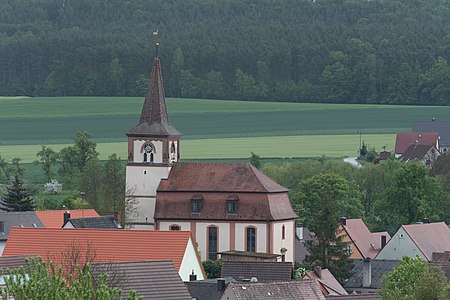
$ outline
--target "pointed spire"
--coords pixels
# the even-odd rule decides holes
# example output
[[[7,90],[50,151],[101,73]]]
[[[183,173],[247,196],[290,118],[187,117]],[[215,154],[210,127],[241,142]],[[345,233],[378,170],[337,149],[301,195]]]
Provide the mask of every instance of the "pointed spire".
[[[149,83],[149,87],[142,110],[139,124],[129,130],[127,134],[138,135],[179,136],[180,134],[170,123],[168,117],[161,69],[161,65],[158,56],[156,56],[153,64],[152,71]],[[159,44],[157,41],[156,46],[157,48]],[[152,33],[157,36],[157,32]]]

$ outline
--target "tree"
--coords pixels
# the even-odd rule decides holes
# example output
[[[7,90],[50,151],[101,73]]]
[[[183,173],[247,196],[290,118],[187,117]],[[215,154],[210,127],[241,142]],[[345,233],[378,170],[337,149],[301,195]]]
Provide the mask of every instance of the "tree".
[[[72,274],[68,280],[62,274],[62,268],[57,269],[52,262],[48,266],[41,258],[37,259],[28,260],[25,268],[21,267],[17,269],[9,270],[9,276],[5,276],[5,287],[0,292],[1,299],[13,299],[18,300],[37,299],[60,300],[117,300],[122,299],[122,291],[116,288],[108,287],[108,279],[106,273],[99,277],[95,283],[91,271],[90,264],[87,264],[84,270],[79,266],[76,278]],[[137,297],[135,292],[128,294],[127,300],[143,299]]]
[[[388,300],[405,300],[409,299],[422,300],[441,300],[448,299],[449,294],[445,290],[447,284],[447,280],[441,268],[433,266],[429,268],[427,263],[418,257],[412,258],[408,257],[404,257],[400,263],[389,273],[382,278],[382,298]]]
[[[97,158],[99,154],[96,150],[96,142],[93,141],[91,135],[87,132],[81,131],[76,133],[74,140],[75,144],[64,148],[59,152],[58,157],[61,164],[63,173],[74,173],[73,169],[77,169],[80,172],[82,172],[86,164],[90,159]]]
[[[35,209],[35,205],[28,188],[25,185],[21,177],[16,174],[11,180],[9,185],[6,186],[6,195],[3,196],[3,200],[1,204],[3,210],[8,212],[13,211],[31,211]]]
[[[441,206],[439,203],[443,200],[439,198],[440,192],[440,188],[435,178],[428,176],[428,168],[418,163],[409,163],[403,165],[394,172],[391,186],[388,188],[386,197],[376,204],[374,213],[386,222],[385,227],[394,232],[401,224],[410,224],[421,220],[425,218],[432,220],[437,220],[441,219]]]
[[[39,162],[42,164],[42,168],[46,177],[46,181],[49,182],[51,179],[51,174],[52,176],[51,169],[52,165],[56,162],[57,158],[56,152],[51,148],[46,146],[42,146],[41,150],[35,155],[39,158]]]
[[[253,152],[251,152],[250,163],[251,164],[258,169],[260,169],[262,165],[261,161],[261,157]]]
[[[102,199],[103,201],[102,192],[102,183],[103,179],[102,164],[96,159],[90,159],[85,166],[84,170],[81,174],[79,190],[83,192],[85,196],[85,198],[91,205],[95,210],[102,210]]]
[[[349,254],[346,250],[346,246],[338,232],[338,224],[339,218],[343,216],[355,218],[360,217],[362,213],[362,206],[360,202],[361,195],[356,185],[353,183],[336,174],[329,173],[329,174],[316,175],[302,183],[300,202],[300,212],[297,208],[297,214],[304,216],[304,223],[311,231],[315,233],[315,240],[306,242],[310,255],[306,256],[306,261],[312,268],[318,266],[322,268],[328,268],[339,281],[342,282],[351,275],[351,265],[348,259]]]
[[[102,185],[104,201],[104,212],[121,212],[123,216],[125,210],[124,206],[125,192],[125,186],[124,169],[121,161],[115,153],[109,157],[103,168],[103,183]]]

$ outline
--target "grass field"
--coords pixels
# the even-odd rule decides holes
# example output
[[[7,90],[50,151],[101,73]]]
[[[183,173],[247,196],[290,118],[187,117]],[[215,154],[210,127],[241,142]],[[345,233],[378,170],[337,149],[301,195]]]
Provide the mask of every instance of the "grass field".
[[[325,154],[330,157],[355,155],[359,142],[358,132],[362,132],[362,138],[367,143],[378,148],[386,144],[390,150],[394,145],[394,133],[400,131],[409,131],[414,120],[429,120],[433,117],[444,121],[450,114],[450,107],[410,106],[317,104],[205,100],[195,99],[167,99],[170,120],[177,129],[183,133],[182,157],[187,159],[206,158],[223,158],[248,157],[250,150],[265,157],[315,157]],[[35,161],[35,154],[42,144],[52,144],[54,149],[59,149],[64,144],[72,143],[72,138],[77,131],[84,130],[89,131],[98,143],[103,158],[114,152],[125,158],[126,131],[137,123],[143,102],[143,97],[58,97],[54,98],[0,97],[0,153],[4,158],[20,157],[24,161]]]

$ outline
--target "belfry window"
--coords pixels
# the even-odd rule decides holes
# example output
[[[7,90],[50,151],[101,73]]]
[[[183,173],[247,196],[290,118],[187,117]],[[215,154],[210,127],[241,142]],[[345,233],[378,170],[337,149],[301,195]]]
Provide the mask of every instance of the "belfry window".
[[[170,153],[170,157],[171,161],[175,161],[176,157],[176,152],[175,143],[173,142],[171,142]]]
[[[144,162],[149,162],[153,163],[154,161],[154,149],[152,144],[150,143],[146,143],[144,146]]]

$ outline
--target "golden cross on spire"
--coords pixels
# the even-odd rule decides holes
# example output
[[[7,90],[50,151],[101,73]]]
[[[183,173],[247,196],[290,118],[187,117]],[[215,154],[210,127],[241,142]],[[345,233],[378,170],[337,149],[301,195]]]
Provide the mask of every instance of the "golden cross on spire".
[[[156,57],[158,57],[158,48],[159,44],[158,39],[158,30],[157,30],[153,32],[153,35],[155,39],[156,53]]]

